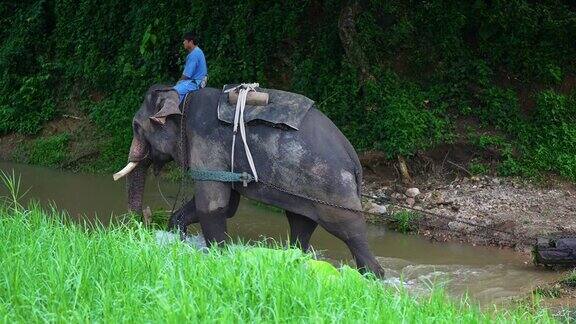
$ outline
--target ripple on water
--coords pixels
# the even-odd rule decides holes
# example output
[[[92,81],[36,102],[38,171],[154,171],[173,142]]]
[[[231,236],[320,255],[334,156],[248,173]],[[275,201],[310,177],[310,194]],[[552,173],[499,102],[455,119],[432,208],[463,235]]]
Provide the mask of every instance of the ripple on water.
[[[434,287],[441,287],[451,296],[458,299],[467,296],[479,304],[488,304],[504,302],[514,297],[531,292],[537,284],[543,284],[548,281],[543,279],[541,273],[530,267],[522,268],[503,264],[482,266],[452,265],[414,264],[406,260],[391,258],[378,258],[379,263],[386,269],[386,279],[382,282],[393,287],[405,287],[409,292],[419,295],[428,295]]]

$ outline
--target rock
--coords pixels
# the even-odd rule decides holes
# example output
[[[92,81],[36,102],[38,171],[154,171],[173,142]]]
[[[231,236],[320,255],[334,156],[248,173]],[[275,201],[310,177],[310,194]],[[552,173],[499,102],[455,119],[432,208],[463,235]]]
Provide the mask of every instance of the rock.
[[[420,194],[420,190],[417,188],[410,188],[406,190],[405,194],[407,197],[414,198]]]
[[[406,199],[406,203],[411,207],[415,204],[415,199],[411,197],[410,197]]]
[[[400,193],[394,192],[396,193],[392,193],[390,197],[393,199],[398,200],[400,200],[404,198],[404,195]]]
[[[501,179],[496,178],[492,179],[492,183],[495,185],[500,185],[501,181],[499,180]]]
[[[473,231],[475,229],[471,226],[457,221],[452,221],[448,223],[448,227],[453,231],[463,233],[469,233]]]
[[[385,214],[387,211],[387,207],[383,205],[376,204],[376,203],[371,202],[369,203],[368,203],[365,210],[369,213],[380,214]]]

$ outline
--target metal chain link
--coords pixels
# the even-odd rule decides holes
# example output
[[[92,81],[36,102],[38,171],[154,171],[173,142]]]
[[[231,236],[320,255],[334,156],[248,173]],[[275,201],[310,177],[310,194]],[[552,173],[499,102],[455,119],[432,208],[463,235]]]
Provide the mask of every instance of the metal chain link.
[[[180,164],[181,174],[182,178],[179,186],[178,191],[175,197],[171,212],[171,217],[173,217],[176,211],[176,205],[177,203],[186,178],[184,176],[187,163],[185,156],[184,148],[185,126],[185,120],[186,108],[189,102],[189,93],[187,93],[182,104],[180,126],[179,150],[181,163]]]
[[[461,223],[478,228],[481,228],[488,231],[497,232],[508,235],[516,240],[516,242],[527,243],[528,240],[519,238],[515,233],[508,231],[489,227],[489,226],[478,224],[464,220],[456,219],[456,218],[419,209],[414,208],[406,205],[389,202],[387,203],[391,205],[435,217],[449,220]],[[373,213],[366,211],[347,207],[313,197],[301,194],[295,192],[278,186],[274,184],[259,180],[258,182],[265,186],[293,196],[336,208],[353,212],[359,212],[363,214],[367,214],[387,218],[391,220],[392,218],[379,213]],[[477,233],[470,235],[480,236],[486,238],[490,238]],[[510,243],[514,243],[513,241],[499,238]],[[374,197],[363,195],[364,196],[374,199]]]
[[[260,180],[256,183],[259,183],[265,186],[291,195],[300,198],[308,200],[319,203],[325,205],[353,212],[364,212],[363,210],[351,208],[340,205],[312,197],[297,193],[270,183]]]

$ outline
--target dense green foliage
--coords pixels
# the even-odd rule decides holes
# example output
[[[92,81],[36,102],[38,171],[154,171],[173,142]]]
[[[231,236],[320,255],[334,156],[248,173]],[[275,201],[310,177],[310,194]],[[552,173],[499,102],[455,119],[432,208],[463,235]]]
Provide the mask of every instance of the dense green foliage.
[[[67,153],[67,145],[70,139],[70,135],[67,133],[60,133],[60,134],[45,138],[39,138],[16,150],[16,154],[20,161],[32,164],[54,167],[58,167],[66,159]]]
[[[322,323],[342,322],[393,323],[482,323],[486,322],[551,323],[555,321],[545,309],[529,305],[486,313],[464,302],[451,302],[439,291],[425,297],[412,296],[404,290],[385,286],[373,278],[362,276],[355,270],[345,266],[338,271],[325,263],[312,260],[298,250],[278,250],[233,246],[223,249],[210,249],[207,253],[196,250],[179,241],[165,245],[157,244],[152,232],[137,226],[120,226],[90,229],[63,222],[63,216],[54,211],[48,214],[33,205],[27,209],[6,205],[0,210],[0,236],[3,240],[0,250],[0,322],[8,323],[27,322],[159,322],[178,323],[182,322],[257,323],[261,322]]]
[[[0,132],[37,133],[43,123],[67,109],[80,109],[112,139],[100,149],[102,163],[113,169],[124,162],[131,135],[130,120],[148,86],[154,83],[173,83],[179,76],[184,55],[180,42],[182,32],[195,29],[201,37],[200,45],[207,55],[211,86],[243,81],[257,81],[266,86],[301,92],[315,100],[320,108],[341,128],[358,150],[381,149],[390,157],[400,154],[408,156],[442,142],[468,141],[489,132],[499,139],[494,147],[501,151],[502,174],[531,174],[550,170],[576,180],[576,109],[574,93],[576,52],[576,9],[569,1],[385,1],[381,0],[359,1],[354,20],[355,32],[351,49],[343,45],[338,19],[349,2],[336,0],[285,2],[251,1],[225,4],[207,1],[144,1],[129,3],[98,1],[29,0],[16,3],[0,3],[0,72]],[[82,102],[81,108],[70,108],[69,100]],[[464,121],[468,131],[461,132]]]

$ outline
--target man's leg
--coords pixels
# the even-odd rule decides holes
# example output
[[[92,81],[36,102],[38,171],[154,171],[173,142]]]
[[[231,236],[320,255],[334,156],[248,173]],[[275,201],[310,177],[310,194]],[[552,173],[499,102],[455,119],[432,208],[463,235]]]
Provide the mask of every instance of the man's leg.
[[[178,92],[180,100],[181,103],[183,99],[184,100],[186,94],[193,91],[197,91],[199,88],[195,81],[193,80],[186,80],[182,81],[179,81],[174,87],[174,89]]]
[[[179,103],[180,101],[181,103],[185,96],[188,91],[186,84],[188,82],[182,81],[180,81],[173,87],[177,92],[179,96]]]

